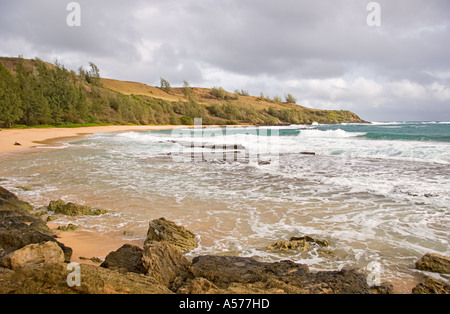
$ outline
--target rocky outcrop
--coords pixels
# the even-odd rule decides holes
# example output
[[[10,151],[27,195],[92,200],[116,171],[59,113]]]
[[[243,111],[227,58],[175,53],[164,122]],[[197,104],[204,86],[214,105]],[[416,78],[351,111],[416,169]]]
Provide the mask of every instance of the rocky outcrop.
[[[102,209],[94,208],[87,206],[80,205],[72,203],[71,202],[67,203],[61,200],[51,201],[48,206],[48,210],[57,213],[55,214],[60,214],[70,216],[96,216],[108,213],[108,211]]]
[[[180,250],[171,244],[165,241],[161,242],[152,241],[145,244],[143,249],[139,247],[126,244],[116,251],[109,254],[100,266],[106,268],[117,270],[124,272],[131,272],[139,274],[144,274],[152,278],[162,285],[175,291],[186,281],[188,273],[189,263]]]
[[[5,255],[22,248],[30,244],[44,243],[49,241],[57,243],[64,252],[66,261],[70,260],[73,250],[56,241],[56,237],[43,221],[29,212],[33,207],[28,203],[20,201],[15,195],[0,187],[0,260]]]
[[[160,284],[150,277],[133,273],[125,273],[90,265],[80,265],[80,272],[81,276],[80,285],[71,287],[67,284],[67,277],[70,272],[65,263],[47,263],[37,267],[23,267],[15,270],[11,270],[4,268],[0,268],[0,294],[171,294],[172,292],[164,286]]]
[[[303,240],[308,242],[308,243],[320,245],[318,246],[322,247],[327,247],[331,245],[331,243],[329,240],[318,238],[314,238],[310,236],[303,236],[299,237],[293,237],[289,240],[292,241],[299,241]]]
[[[443,280],[436,279],[424,274],[425,280],[417,285],[412,289],[412,294],[450,294],[450,283],[447,275],[445,274],[450,274],[450,257],[444,256],[438,254],[430,253],[426,253],[422,258],[417,261],[415,265],[416,269],[424,271],[436,273],[436,277],[441,277]],[[441,275],[447,276],[447,280]]]
[[[154,220],[149,223],[149,229],[147,234],[147,238],[145,244],[150,242],[157,241],[157,242],[162,241],[168,242],[183,252],[191,251],[197,247],[197,243],[195,238],[195,234],[181,226],[179,226],[172,222],[167,220],[164,218],[159,218],[161,219]]]
[[[11,193],[2,187],[0,187],[0,210],[3,211],[9,210],[9,211],[13,210],[22,211],[28,211],[33,210],[33,207],[29,204],[18,199],[17,196],[12,193]]]
[[[416,269],[421,270],[439,273],[446,274],[450,274],[450,257],[444,256],[437,254],[428,253],[423,256],[420,260],[416,262]]]
[[[146,270],[143,264],[142,259],[144,250],[138,246],[126,244],[120,248],[116,251],[109,253],[106,257],[104,261],[100,266],[100,267],[118,270],[122,270],[139,274],[145,274]]]
[[[177,294],[216,294],[220,292],[219,288],[208,280],[204,278],[200,277],[197,278],[191,279],[190,279],[181,287],[177,290]]]
[[[341,294],[392,293],[392,285],[384,284],[378,287],[368,287],[366,275],[356,270],[310,272],[308,266],[290,261],[269,263],[250,258],[231,256],[197,256],[190,263],[181,252],[194,249],[197,244],[193,233],[163,218],[150,222],[148,235],[143,248],[131,245],[125,245],[108,255],[100,267],[89,265],[80,265],[81,282],[79,286],[68,285],[67,280],[70,270],[66,262],[70,261],[71,249],[61,244],[42,220],[29,212],[30,205],[21,201],[4,189],[0,189],[0,293],[39,294],[144,294],[152,293],[161,294],[177,293],[184,294],[313,294]],[[274,245],[274,249],[300,249],[311,247],[322,249],[330,245],[330,241],[303,235]],[[417,264],[416,268],[448,275],[448,257],[428,253]],[[428,278],[414,288],[412,293],[450,293],[449,284],[434,278]]]
[[[310,247],[309,243],[305,240],[297,240],[293,241],[279,241],[267,247],[268,250],[278,250],[282,251],[295,250],[306,252],[310,249]]]
[[[65,232],[78,230],[77,229],[80,227],[76,225],[70,223],[69,225],[65,226],[61,226],[57,227],[57,230],[60,231]]]
[[[168,242],[149,242],[144,246],[144,250],[142,258],[142,262],[148,276],[153,277],[158,282],[174,291],[176,291],[186,279],[188,274],[189,263],[186,258],[182,255],[181,251]]]
[[[450,294],[450,284],[430,277],[426,277],[424,282],[420,283],[416,286],[413,288],[412,293],[415,294]]]
[[[189,270],[190,274],[198,278],[204,278],[227,293],[299,293],[306,294],[310,293],[317,294],[366,294],[370,292],[365,276],[355,270],[348,270],[325,272],[310,273],[308,267],[302,264],[298,264],[291,261],[285,261],[274,263],[259,262],[252,258],[235,257],[227,256],[201,256],[195,257]]]
[[[207,279],[216,285],[221,288],[226,288],[232,283],[238,283],[245,284],[265,281],[270,277],[274,277],[278,278],[295,273],[304,275],[310,271],[306,265],[298,264],[288,261],[273,263],[266,263],[257,261],[252,258],[247,258],[231,256],[210,256],[200,256],[193,259],[189,272],[195,277],[202,277]]]
[[[310,250],[314,246],[322,248],[327,247],[331,245],[330,241],[323,239],[314,238],[310,236],[302,236],[300,237],[293,237],[288,241],[279,241],[267,247],[268,250],[276,250],[285,251],[294,250],[306,252]]]
[[[23,267],[36,266],[48,263],[63,263],[65,259],[64,253],[57,243],[49,241],[51,242],[47,242],[38,244],[31,244],[26,246],[11,253],[4,257],[2,262],[2,266],[15,270]]]

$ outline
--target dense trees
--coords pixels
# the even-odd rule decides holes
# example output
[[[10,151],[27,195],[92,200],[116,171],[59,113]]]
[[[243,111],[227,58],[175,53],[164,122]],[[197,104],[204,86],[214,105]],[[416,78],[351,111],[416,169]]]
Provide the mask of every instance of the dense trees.
[[[15,79],[11,73],[0,63],[0,123],[3,125],[9,125],[13,123],[19,119],[23,114],[22,108],[18,94],[18,88]]]

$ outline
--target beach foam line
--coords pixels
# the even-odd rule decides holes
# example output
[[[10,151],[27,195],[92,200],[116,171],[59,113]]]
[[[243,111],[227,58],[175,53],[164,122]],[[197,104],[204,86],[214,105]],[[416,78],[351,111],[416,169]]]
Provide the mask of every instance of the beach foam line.
[[[348,132],[341,129],[336,129],[338,130],[324,130],[326,131],[318,130],[301,130],[299,137],[304,138],[344,138],[359,137],[364,136],[368,133],[360,132]]]

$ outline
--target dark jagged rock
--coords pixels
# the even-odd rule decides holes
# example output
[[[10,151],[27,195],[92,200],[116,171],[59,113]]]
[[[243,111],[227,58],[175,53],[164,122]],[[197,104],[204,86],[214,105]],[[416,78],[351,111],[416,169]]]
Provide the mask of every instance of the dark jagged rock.
[[[12,193],[2,187],[0,187],[0,211],[7,210],[21,210],[28,211],[33,210],[33,207],[29,204],[18,199],[18,197]]]
[[[317,154],[314,152],[302,152],[299,154],[303,155],[307,155],[314,156]]]
[[[16,211],[0,211],[0,245],[6,254],[31,244],[41,243],[50,241],[57,242],[59,246],[63,249],[67,261],[70,260],[73,250],[58,242],[56,238],[42,220],[36,218],[22,211],[22,215]]]
[[[193,259],[192,264],[189,270],[192,275],[205,278],[221,288],[226,288],[232,283],[239,283],[244,284],[265,281],[271,277],[282,277],[293,272],[304,275],[310,271],[306,265],[296,264],[290,261],[286,261],[275,263],[266,263],[257,261],[252,258],[247,258],[231,256],[200,256]]]
[[[394,294],[394,288],[392,284],[385,282],[386,283],[382,283],[379,285],[371,286],[370,289],[371,293],[374,294]]]
[[[177,294],[202,294],[217,293],[220,289],[208,280],[204,278],[200,277],[194,279],[188,280],[186,284],[181,287],[177,290]]]
[[[369,287],[365,276],[357,271],[352,269],[353,270],[329,271],[323,271],[310,275],[304,286],[309,292],[316,294],[366,294],[370,293]]]
[[[425,281],[415,286],[412,291],[413,294],[450,294],[450,284],[439,280],[434,279],[430,277],[426,277]]]
[[[153,277],[158,282],[174,291],[178,290],[178,289],[186,279],[188,274],[189,263],[178,248],[167,242],[149,242],[145,244],[142,258],[142,262],[148,276]]]
[[[146,269],[143,265],[142,259],[143,255],[143,249],[137,246],[126,244],[120,248],[116,251],[109,253],[106,257],[104,262],[100,266],[105,268],[114,269],[124,269],[128,272],[131,272],[141,274],[146,274]]]
[[[24,267],[13,271],[5,268],[0,268],[0,294],[172,294],[170,290],[157,282],[151,277],[128,272],[124,273],[91,265],[80,265],[80,273],[81,275],[80,286],[69,287],[67,283],[67,277],[71,271],[67,269],[67,264],[63,263],[49,263],[36,267]]]
[[[61,200],[56,201],[52,201],[49,203],[48,210],[57,213],[55,214],[60,214],[70,216],[96,216],[108,213],[108,211],[102,209],[92,208],[88,206],[85,206],[72,203],[71,202],[67,203]]]
[[[450,274],[450,257],[444,256],[437,254],[428,253],[423,256],[420,260],[416,262],[416,269],[421,270],[440,273],[446,274]]]
[[[70,223],[69,225],[65,226],[60,226],[56,229],[63,232],[74,231],[78,229],[80,227]]]
[[[347,294],[366,294],[370,293],[369,287],[364,275],[354,270],[350,270],[310,273],[307,265],[297,264],[291,261],[285,261],[274,263],[269,263],[259,262],[252,258],[248,258],[224,256],[202,256],[194,258],[189,270],[192,275],[196,277],[201,277],[206,279],[221,289],[228,291],[233,291],[239,293],[255,293],[267,291],[277,291],[281,293]]]
[[[280,251],[297,250],[307,252],[310,248],[310,246],[306,240],[302,239],[303,240],[279,241],[267,247],[268,250],[280,250]]]
[[[311,249],[311,245],[321,246],[321,248],[330,246],[331,245],[330,241],[323,239],[314,238],[310,236],[303,236],[301,237],[293,237],[288,241],[279,241],[267,247],[267,249],[272,250],[280,250],[282,251],[297,250],[306,252]]]
[[[179,226],[172,222],[163,218],[159,218],[161,219],[154,220],[149,223],[149,229],[147,235],[146,243],[154,241],[165,241],[173,245],[179,249],[184,252],[191,251],[197,247],[197,243],[195,239],[195,234],[181,226]]]
[[[300,237],[293,237],[289,240],[292,241],[297,241],[304,240],[310,243],[317,244],[322,247],[327,247],[331,245],[331,243],[329,240],[317,238],[314,238],[310,236],[304,236]]]
[[[29,204],[19,200],[15,195],[0,187],[0,246],[3,252],[3,256],[0,253],[0,259],[7,254],[31,244],[36,244],[51,241],[56,242],[64,252],[67,262],[71,259],[72,249],[67,247],[56,240],[56,237],[43,221],[35,216],[29,213],[29,210],[34,208]]]

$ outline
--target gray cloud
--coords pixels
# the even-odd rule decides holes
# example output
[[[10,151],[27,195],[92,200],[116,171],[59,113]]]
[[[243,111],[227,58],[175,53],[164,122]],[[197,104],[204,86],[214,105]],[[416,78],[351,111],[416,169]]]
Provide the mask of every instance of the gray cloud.
[[[103,75],[120,79],[140,81],[154,85],[162,75],[175,85],[187,79],[193,84],[208,87],[219,84],[228,89],[249,89],[253,94],[282,95],[292,92],[302,104],[318,108],[351,109],[367,120],[388,120],[411,119],[449,120],[450,46],[447,42],[450,34],[449,22],[450,2],[446,0],[381,0],[382,27],[369,28],[366,22],[368,1],[354,0],[326,0],[316,1],[294,0],[233,0],[215,1],[211,0],[95,1],[79,0],[82,10],[82,26],[73,28],[66,26],[66,1],[54,0],[34,1],[28,0],[3,0],[0,15],[0,55],[36,57],[50,61],[57,58],[67,66],[75,68],[92,61],[99,65]]]

